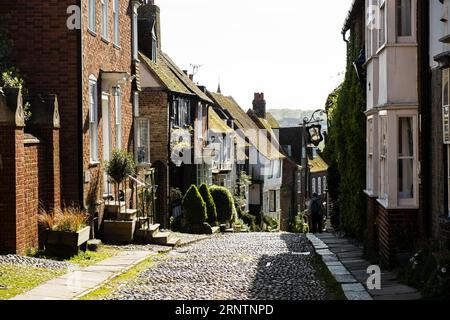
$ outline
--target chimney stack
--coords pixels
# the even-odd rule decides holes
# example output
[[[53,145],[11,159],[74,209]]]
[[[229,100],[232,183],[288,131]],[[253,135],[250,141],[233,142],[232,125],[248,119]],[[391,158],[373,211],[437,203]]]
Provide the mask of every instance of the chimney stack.
[[[152,40],[153,28],[155,29],[157,45],[157,49],[161,49],[161,41],[160,18],[160,8],[156,5],[153,4],[153,1],[149,1],[148,4],[143,5],[139,7],[138,12],[138,45],[139,49],[148,57],[152,57]]]
[[[254,96],[253,105],[253,109],[258,117],[261,118],[266,118],[266,102],[264,98],[264,93],[255,93]]]
[[[193,74],[189,74],[189,78],[192,82],[194,79],[194,75]]]

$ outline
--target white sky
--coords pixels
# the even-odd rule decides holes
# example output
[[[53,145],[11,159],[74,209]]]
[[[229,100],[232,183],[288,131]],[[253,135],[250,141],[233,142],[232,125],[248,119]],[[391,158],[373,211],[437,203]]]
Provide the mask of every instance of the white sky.
[[[328,94],[337,86],[345,69],[346,55],[346,46],[340,33],[352,0],[170,0],[155,0],[161,9],[162,48],[177,64],[180,68],[192,71],[191,64],[202,65],[195,77],[194,81],[206,86],[211,91],[216,91],[220,75],[222,93],[233,96],[244,109],[250,109],[254,92],[265,92],[268,109],[278,108],[311,109],[323,107]]]

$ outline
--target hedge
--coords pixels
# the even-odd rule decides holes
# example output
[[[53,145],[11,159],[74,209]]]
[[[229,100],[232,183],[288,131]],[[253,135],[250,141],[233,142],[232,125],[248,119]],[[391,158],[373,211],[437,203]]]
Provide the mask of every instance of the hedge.
[[[191,226],[195,226],[202,225],[206,221],[207,217],[207,211],[206,204],[203,199],[198,189],[195,185],[192,185],[187,192],[183,199],[182,204],[186,219],[186,222]]]
[[[207,210],[207,221],[211,226],[215,226],[217,223],[217,213],[216,206],[214,202],[214,200],[210,192],[209,188],[206,184],[202,184],[199,189],[199,191],[203,199],[206,204]]]
[[[210,188],[210,192],[214,200],[216,207],[217,212],[217,216],[219,223],[223,224],[228,223],[234,220],[236,216],[236,209],[234,204],[234,200],[229,190],[223,187],[215,186]]]

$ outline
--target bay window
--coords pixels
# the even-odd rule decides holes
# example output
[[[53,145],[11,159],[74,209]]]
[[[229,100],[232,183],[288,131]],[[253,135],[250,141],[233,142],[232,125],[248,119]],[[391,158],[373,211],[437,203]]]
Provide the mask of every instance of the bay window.
[[[396,5],[397,33],[397,37],[412,37],[412,0],[396,0]]]
[[[414,171],[414,154],[413,131],[413,121],[412,117],[399,117],[398,124],[398,147],[399,151],[398,158],[398,170],[397,174],[398,180],[398,199],[410,199],[414,198],[414,179],[413,175]]]
[[[374,171],[374,145],[373,141],[374,131],[374,121],[373,116],[368,118],[367,127],[367,184],[366,188],[369,193],[373,193],[374,187],[374,181],[373,177]]]
[[[312,194],[316,193],[316,178],[312,178],[312,186],[311,191],[312,189]]]
[[[386,200],[387,198],[388,189],[387,184],[388,180],[387,173],[388,175],[387,148],[387,116],[381,116],[380,119],[380,188],[379,192],[380,198]]]
[[[378,48],[381,48],[386,42],[386,0],[379,0],[379,5],[380,15],[379,20],[378,39]]]
[[[322,195],[322,178],[320,177],[318,177],[318,195]]]
[[[137,128],[136,135],[137,135],[136,139],[137,143],[136,144],[136,148],[138,164],[142,165],[143,164],[150,164],[150,124],[149,119],[143,118],[137,118],[136,121],[136,130]]]
[[[380,155],[379,170],[380,170],[379,193],[379,202],[387,208],[416,208],[418,204],[418,129],[417,110],[391,110],[380,111],[379,123],[380,141],[379,151]]]
[[[90,163],[96,163],[99,161],[98,156],[98,109],[97,86],[97,81],[93,77],[89,81],[89,131],[90,153]]]

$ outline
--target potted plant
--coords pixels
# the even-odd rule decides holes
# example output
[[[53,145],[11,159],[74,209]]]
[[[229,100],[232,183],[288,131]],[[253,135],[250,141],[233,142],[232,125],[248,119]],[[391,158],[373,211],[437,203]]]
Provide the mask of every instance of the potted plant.
[[[69,257],[78,254],[80,247],[84,250],[86,249],[86,244],[90,237],[90,228],[87,224],[87,216],[85,212],[78,207],[74,206],[61,209],[56,209],[50,212],[43,209],[42,208],[39,217],[39,222],[46,230],[46,234],[45,249],[46,253],[52,256],[63,257]]]
[[[136,226],[136,221],[137,209],[127,209],[127,203],[126,186],[123,185],[128,177],[134,175],[136,171],[136,166],[132,155],[125,151],[119,150],[114,150],[110,161],[106,162],[106,172],[110,178],[115,182],[115,194],[114,201],[108,202],[105,206],[105,211],[108,215],[103,226],[103,240],[107,242],[116,243],[128,243],[133,242]],[[122,184],[125,191],[123,202],[120,198],[120,188]]]

